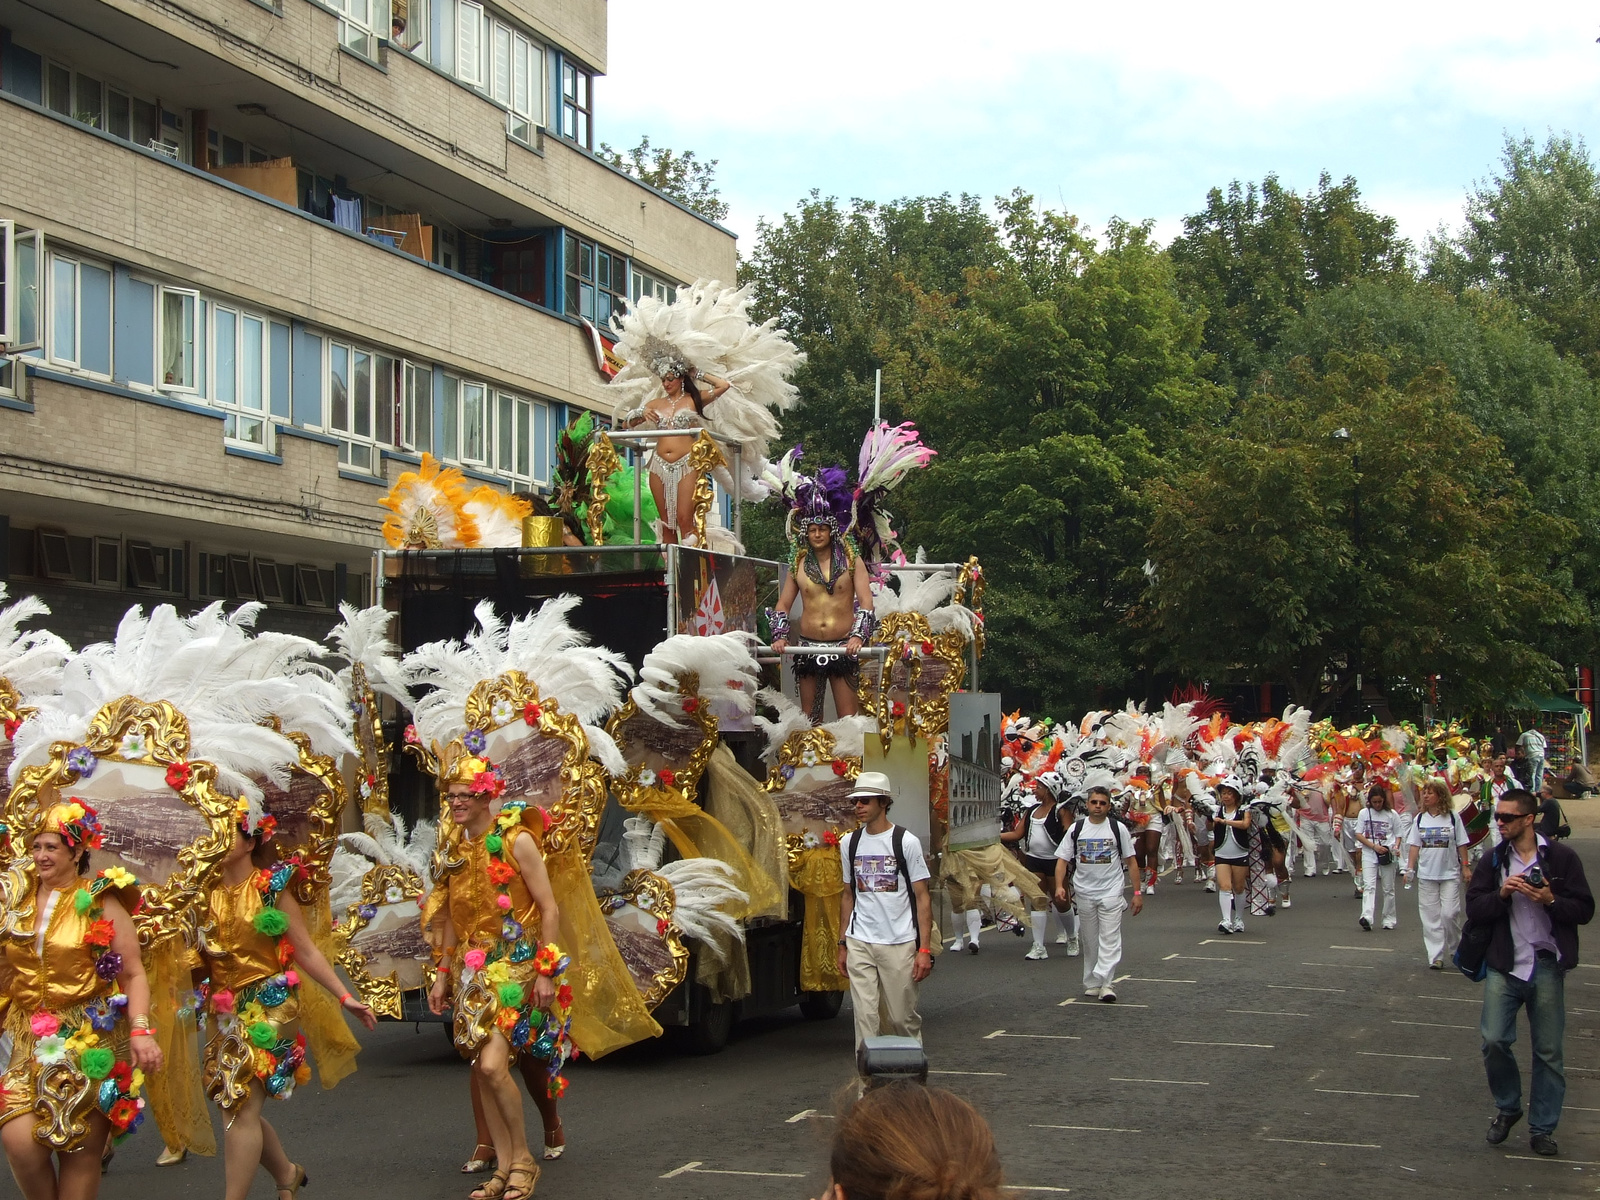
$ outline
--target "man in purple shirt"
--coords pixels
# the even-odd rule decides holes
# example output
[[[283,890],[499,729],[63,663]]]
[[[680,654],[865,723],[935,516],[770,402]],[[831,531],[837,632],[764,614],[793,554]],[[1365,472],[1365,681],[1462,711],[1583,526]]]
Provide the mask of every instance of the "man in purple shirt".
[[[1577,965],[1578,927],[1589,922],[1596,907],[1577,854],[1566,844],[1547,841],[1535,831],[1537,800],[1528,790],[1512,787],[1497,799],[1494,817],[1503,840],[1480,860],[1469,885],[1466,905],[1469,922],[1492,931],[1484,959],[1487,969],[1480,1029],[1486,1073],[1497,1111],[1486,1137],[1491,1144],[1501,1144],[1523,1115],[1520,1072],[1513,1052],[1518,1008],[1527,1007],[1534,1062],[1529,1112],[1530,1147],[1539,1155],[1558,1155],[1554,1133],[1564,1103],[1564,976]]]

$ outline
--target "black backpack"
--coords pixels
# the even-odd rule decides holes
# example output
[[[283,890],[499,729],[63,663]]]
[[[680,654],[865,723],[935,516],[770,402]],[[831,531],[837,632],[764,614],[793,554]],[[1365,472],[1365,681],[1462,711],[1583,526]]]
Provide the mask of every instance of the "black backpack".
[[[922,930],[908,865],[903,848],[906,829],[897,825],[892,825],[892,847],[899,874],[904,878],[919,947],[923,944]],[[856,893],[855,861],[859,844],[865,828],[859,825],[851,834],[848,846],[848,854],[850,862],[850,889],[853,900]],[[852,925],[854,920],[854,909],[852,909]]]

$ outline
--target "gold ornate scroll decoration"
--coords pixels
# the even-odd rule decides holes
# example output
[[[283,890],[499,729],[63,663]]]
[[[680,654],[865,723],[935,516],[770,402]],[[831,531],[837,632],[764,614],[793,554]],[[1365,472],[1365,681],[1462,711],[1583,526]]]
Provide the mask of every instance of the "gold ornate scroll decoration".
[[[614,474],[622,469],[622,463],[607,432],[602,430],[596,433],[586,459],[590,477],[590,498],[586,519],[591,546],[603,545],[605,513],[610,496],[605,487]]]
[[[670,765],[675,777],[673,789],[689,800],[694,801],[700,780],[718,743],[719,724],[708,703],[700,699],[693,711],[683,711],[683,718],[700,727],[702,738],[684,765]],[[638,782],[642,767],[631,765],[626,775],[611,778],[610,783],[624,807],[637,811],[648,806],[642,795],[653,789]],[[628,732],[629,722],[640,713],[638,706],[631,694],[624,704],[607,722],[607,731],[617,743],[619,751],[626,757],[630,744]],[[679,694],[685,699],[698,698],[699,679],[691,672],[678,677]]]
[[[885,646],[887,652],[880,667],[876,687],[863,687],[859,695],[862,708],[876,719],[881,745],[886,753],[896,732],[904,734],[914,742],[919,735],[930,740],[948,731],[950,695],[961,686],[966,671],[965,640],[955,631],[934,635],[924,614],[913,612],[898,612],[885,615],[869,644]],[[932,654],[949,668],[936,696],[923,698],[920,687],[923,662],[928,653],[923,647],[931,647]],[[896,664],[905,662],[905,711],[897,716],[893,711],[892,684]]]
[[[370,921],[360,913],[363,906],[385,904],[390,886],[398,887],[407,899],[415,900],[423,894],[422,880],[412,871],[400,866],[380,864],[370,869],[363,878],[360,902],[349,906],[344,920],[334,927],[332,936],[336,951],[334,962],[343,969],[363,1000],[381,1015],[399,1019],[402,1014],[402,991],[395,972],[383,977],[370,974],[366,958],[353,946],[353,939]]]
[[[728,469],[727,460],[717,444],[703,428],[695,441],[688,456],[689,465],[696,478],[693,496],[694,504],[693,514],[694,534],[700,547],[706,547],[706,532],[708,516],[715,495],[710,474],[713,469],[719,468]],[[665,498],[671,504],[675,498]]]
[[[34,1127],[34,1137],[53,1149],[63,1150],[84,1138],[88,1131],[87,1121],[73,1116],[84,1106],[94,1085],[75,1064],[64,1059],[44,1067],[37,1080],[33,1112],[43,1120]]]
[[[389,787],[389,749],[383,732],[380,703],[371,686],[363,665],[357,661],[351,665],[351,691],[354,703],[361,707],[353,722],[353,732],[360,759],[357,789],[363,814],[372,813],[387,817],[390,812]],[[367,783],[366,794],[362,794],[362,783]]]
[[[7,678],[0,677],[0,722],[20,721],[36,713],[37,709],[22,704],[20,694]]]
[[[977,655],[981,658],[984,652],[986,641],[986,634],[982,602],[987,581],[977,556],[971,556],[960,569],[953,598],[953,602],[962,604],[974,613],[976,618],[974,636]]]
[[[126,695],[101,707],[91,721],[82,747],[99,759],[133,762],[164,768],[183,762],[189,767],[187,783],[177,794],[204,818],[210,831],[177,852],[178,868],[164,884],[146,883],[141,889],[142,903],[133,920],[142,946],[148,948],[171,936],[180,935],[189,911],[205,904],[209,887],[232,843],[236,799],[216,788],[216,767],[208,762],[186,760],[191,738],[185,717],[167,701],[149,702]],[[10,857],[22,857],[43,823],[46,806],[77,782],[80,775],[67,765],[67,754],[79,746],[62,740],[51,744],[49,762],[24,769],[10,794],[5,811]],[[141,756],[125,756],[119,751],[127,734],[143,734],[146,753]]]
[[[597,898],[602,914],[613,910],[616,900],[632,905],[661,921],[668,922],[662,938],[671,955],[671,965],[654,976],[649,986],[640,993],[645,1007],[652,1010],[684,980],[691,955],[679,931],[671,922],[675,906],[675,895],[669,880],[646,869],[637,869],[629,872],[617,890],[600,893]]]
[[[346,800],[344,782],[335,759],[330,756],[317,754],[312,750],[309,736],[296,731],[283,734],[296,746],[298,753],[297,770],[317,779],[323,790],[310,810],[307,842],[299,854],[306,871],[295,883],[295,898],[302,904],[311,905],[317,892],[331,885],[330,863],[337,846],[340,819]],[[289,847],[277,847],[279,858],[295,851]],[[277,717],[267,723],[274,729],[283,732]]]

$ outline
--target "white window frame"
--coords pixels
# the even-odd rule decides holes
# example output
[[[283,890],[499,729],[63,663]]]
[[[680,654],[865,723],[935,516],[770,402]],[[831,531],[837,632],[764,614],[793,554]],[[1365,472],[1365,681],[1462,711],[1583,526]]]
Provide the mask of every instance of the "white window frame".
[[[200,366],[203,357],[209,362],[210,356],[202,356],[197,344],[205,332],[201,318],[201,297],[198,290],[157,284],[156,290],[155,323],[155,344],[156,358],[153,372],[158,392],[197,394],[201,391]],[[189,318],[189,337],[191,382],[187,384],[165,382],[166,344],[166,324],[165,320],[166,300],[168,295],[189,298],[192,305]]]
[[[511,42],[511,81],[507,123],[508,137],[532,145],[536,130],[544,125],[544,68],[545,56],[543,48],[520,31],[513,28]]]
[[[459,423],[457,444],[461,462],[474,465],[488,467],[491,449],[493,390],[485,382],[466,379],[461,379],[458,394],[458,417]],[[480,406],[480,419],[477,427],[478,455],[469,454],[469,430],[468,417],[469,393],[476,389]]]
[[[82,366],[83,342],[82,306],[83,298],[82,272],[85,266],[111,274],[111,266],[77,254],[49,249],[45,257],[48,283],[41,289],[45,302],[40,311],[40,335],[45,344],[44,355],[49,362],[97,379],[110,380],[111,374],[89,370]],[[74,357],[70,359],[57,356],[55,352],[56,333],[55,324],[55,266],[57,262],[69,263],[73,266],[74,288],[74,310],[73,315]],[[107,331],[114,335],[115,317],[114,311],[111,315],[111,329]]]
[[[240,420],[257,421],[261,427],[261,438],[256,440],[228,434],[224,428],[225,443],[271,454],[275,435],[270,399],[271,373],[271,320],[267,315],[231,302],[212,299],[208,302],[205,336],[214,340],[219,312],[234,317],[233,386],[233,401],[222,400],[219,395],[217,375],[219,357],[213,344],[206,355],[206,365],[209,372],[209,404],[233,417],[236,431]],[[260,386],[261,408],[253,409],[241,402],[245,381],[244,330],[247,319],[261,324],[260,359]],[[157,370],[159,375],[162,366],[158,361]]]
[[[405,358],[402,362],[402,417],[400,433],[401,445],[407,451],[433,451],[432,437],[432,369],[426,366]],[[417,382],[421,371],[427,371],[429,385],[424,394],[417,395]],[[419,428],[426,430],[427,438],[419,439],[417,435]]]
[[[20,228],[11,220],[3,220],[0,224],[4,229],[4,294],[0,309],[0,320],[3,324],[0,340],[8,354],[43,350],[45,316],[43,305],[44,290],[40,282],[40,275],[46,260],[42,231]],[[30,285],[34,296],[34,336],[26,341],[22,338],[20,326],[22,285],[18,273],[21,256],[18,248],[29,241],[33,246],[33,278]]]
[[[470,86],[481,89],[485,87],[485,74],[483,61],[485,14],[484,6],[476,0],[458,0],[456,18],[456,77]]]
[[[379,419],[377,379],[380,361],[405,362],[400,356],[357,343],[330,337],[325,339],[324,390],[324,431],[340,440],[339,460],[341,468],[382,476],[382,450],[393,448],[393,443],[378,437]],[[340,351],[346,355],[348,380],[347,403],[347,428],[335,425],[333,407],[334,358]],[[364,402],[367,406],[369,433],[358,433],[355,388],[357,355],[365,355],[369,358],[368,389]],[[355,460],[355,447],[367,449],[368,465],[364,466]],[[393,414],[385,414],[385,423],[393,425]],[[406,378],[402,369],[402,388]]]

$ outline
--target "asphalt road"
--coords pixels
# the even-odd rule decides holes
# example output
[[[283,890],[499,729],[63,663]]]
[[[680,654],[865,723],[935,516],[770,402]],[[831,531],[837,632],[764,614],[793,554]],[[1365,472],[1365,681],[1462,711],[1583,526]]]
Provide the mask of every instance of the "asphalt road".
[[[1482,1135],[1491,1112],[1476,1033],[1480,988],[1454,973],[1426,969],[1414,892],[1401,892],[1398,931],[1363,933],[1348,876],[1295,881],[1292,910],[1249,921],[1244,936],[1218,935],[1216,899],[1193,884],[1162,883],[1139,917],[1128,919],[1118,1005],[1083,1001],[1080,964],[1052,947],[1049,962],[1024,962],[1025,940],[988,933],[979,956],[943,955],[921,997],[934,1082],[972,1100],[995,1128],[1008,1181],[1024,1196],[1231,1198],[1484,1195],[1573,1196],[1600,1191],[1600,943],[1587,935],[1592,960],[1567,978],[1567,1103],[1557,1161],[1531,1156],[1524,1121],[1502,1148],[1487,1147]],[[576,1067],[564,1112],[570,1150],[540,1180],[540,1197],[800,1200],[822,1192],[835,1101],[851,1078],[852,1038],[848,1009],[836,1020],[810,1023],[799,1016],[742,1024],[722,1055],[690,1059],[657,1042]],[[329,1094],[311,1087],[268,1109],[292,1156],[310,1171],[309,1200],[351,1195],[410,1200],[465,1197],[473,1181],[456,1173],[473,1141],[465,1070],[438,1027],[385,1024],[366,1038],[359,1072]],[[219,1159],[155,1168],[160,1141],[149,1130],[124,1143],[101,1195],[153,1200],[222,1194]],[[1583,831],[1574,843],[1589,863],[1600,863],[1600,832]],[[252,1195],[271,1200],[271,1184],[262,1174]]]

